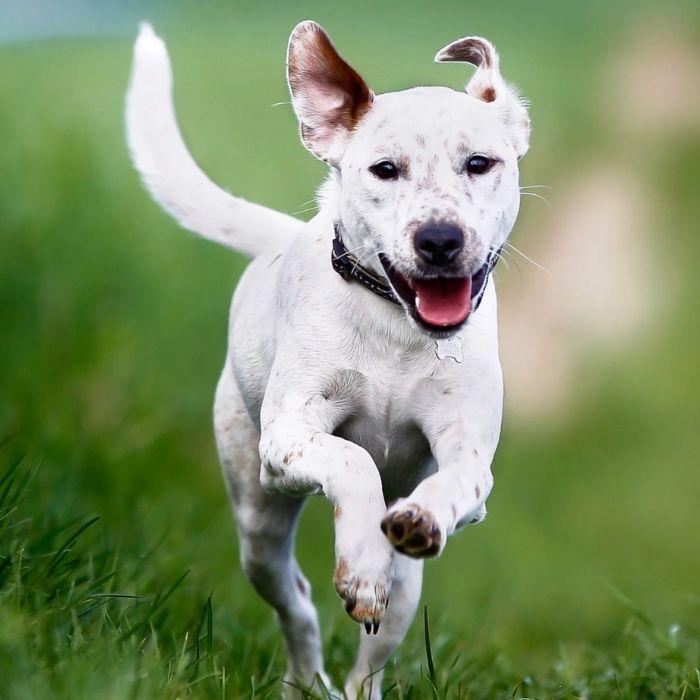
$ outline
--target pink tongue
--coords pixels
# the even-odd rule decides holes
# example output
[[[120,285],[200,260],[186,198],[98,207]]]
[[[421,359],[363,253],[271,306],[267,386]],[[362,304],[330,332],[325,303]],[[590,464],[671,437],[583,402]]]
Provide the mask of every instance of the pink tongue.
[[[471,277],[460,279],[411,280],[410,285],[416,294],[416,310],[421,319],[430,325],[439,326],[450,326],[458,324],[465,320],[471,311]]]

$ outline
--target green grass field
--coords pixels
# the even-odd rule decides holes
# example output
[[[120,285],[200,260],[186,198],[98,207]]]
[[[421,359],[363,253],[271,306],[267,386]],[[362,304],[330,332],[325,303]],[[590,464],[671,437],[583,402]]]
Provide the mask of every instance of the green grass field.
[[[217,464],[210,421],[213,392],[224,357],[228,302],[245,259],[181,231],[149,201],[129,163],[121,114],[133,36],[0,43],[0,166],[0,573],[0,698],[202,698],[278,697],[284,665],[282,644],[270,611],[258,600],[238,569],[235,533]],[[430,646],[419,618],[385,674],[388,698],[700,698],[700,434],[698,298],[700,131],[690,128],[625,142],[654,194],[653,242],[672,293],[664,307],[624,352],[587,353],[566,416],[552,428],[506,415],[487,521],[451,540],[442,558],[427,565],[424,594],[430,625]],[[461,66],[434,66],[431,56],[447,41],[470,32],[489,36],[501,50],[503,70],[533,103],[534,143],[522,167],[524,183],[550,183],[552,205],[581,162],[605,164],[613,139],[598,106],[614,55],[643,22],[655,19],[652,4],[625,2],[547,3],[444,4],[356,5],[217,3],[147,6],[143,12],[167,38],[175,70],[177,107],[189,145],[210,176],[237,194],[291,212],[305,210],[324,171],[298,144],[295,122],[287,102],[282,56],[293,23],[311,16],[326,25],[341,50],[379,92],[425,82],[462,86],[469,72]],[[351,664],[358,633],[332,588],[332,517],[327,503],[310,500],[299,531],[299,557],[319,605],[329,672],[339,685]],[[670,2],[663,14],[686,32],[696,60],[700,54],[697,6]],[[546,210],[528,200],[513,240],[524,248]],[[517,285],[517,273],[503,270],[499,280]]]

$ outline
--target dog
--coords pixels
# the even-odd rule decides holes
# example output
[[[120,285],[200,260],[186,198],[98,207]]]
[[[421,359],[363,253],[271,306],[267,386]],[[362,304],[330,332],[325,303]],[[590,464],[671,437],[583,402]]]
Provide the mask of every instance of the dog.
[[[380,698],[381,670],[406,633],[419,603],[424,558],[439,556],[451,534],[486,517],[485,502],[493,487],[492,464],[502,421],[503,383],[498,351],[496,290],[490,272],[515,222],[519,207],[519,161],[529,148],[530,123],[525,103],[500,75],[498,55],[490,42],[478,37],[461,38],[438,51],[436,62],[467,62],[477,67],[463,92],[444,87],[418,87],[376,96],[358,73],[343,60],[320,25],[308,20],[295,26],[288,43],[287,78],[303,145],[330,168],[319,196],[319,212],[309,223],[237,198],[214,185],[197,166],[182,140],[173,109],[171,68],[165,45],[149,25],[142,25],[136,44],[126,107],[128,141],[134,164],[152,197],[185,228],[254,258],[237,285],[230,312],[228,353],[216,393],[214,411],[216,442],[237,525],[242,567],[258,594],[275,609],[286,643],[289,683],[332,687],[323,665],[319,625],[309,586],[294,557],[296,523],[306,495],[322,494],[334,507],[336,565],[332,581],[351,618],[362,625],[359,653],[344,688],[347,697]]]

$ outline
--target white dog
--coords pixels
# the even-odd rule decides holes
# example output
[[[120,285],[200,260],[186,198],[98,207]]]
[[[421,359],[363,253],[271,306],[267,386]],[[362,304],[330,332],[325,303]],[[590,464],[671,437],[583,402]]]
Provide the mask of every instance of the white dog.
[[[489,274],[514,223],[519,207],[518,161],[528,148],[529,120],[522,102],[500,76],[497,54],[488,40],[466,37],[441,49],[435,60],[469,62],[478,67],[464,93],[443,87],[420,87],[376,96],[336,51],[322,28],[309,20],[296,26],[289,41],[287,63],[289,87],[304,146],[330,166],[317,217],[306,223],[234,197],[213,184],[198,168],[181,139],[172,106],[170,65],[164,43],[144,24],[137,42],[127,104],[128,139],[135,164],[153,197],[186,228],[254,257],[238,285],[231,308],[228,357],[216,392],[214,414],[217,443],[238,526],[242,566],[258,592],[276,611],[287,644],[289,681],[311,685],[319,679],[329,686],[323,666],[318,622],[308,583],[296,563],[292,541],[305,495],[322,494],[334,505],[336,565],[333,581],[349,615],[364,626],[358,658],[345,687],[348,696],[380,697],[381,668],[405,634],[418,605],[424,558],[439,555],[453,531],[482,519],[493,482],[490,467],[499,438],[502,410],[502,375],[498,356],[496,294]]]

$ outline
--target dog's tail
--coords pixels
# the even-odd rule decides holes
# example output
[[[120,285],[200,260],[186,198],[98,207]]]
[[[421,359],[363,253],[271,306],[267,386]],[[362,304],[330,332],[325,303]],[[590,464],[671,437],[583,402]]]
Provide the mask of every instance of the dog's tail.
[[[185,228],[212,240],[254,257],[264,252],[283,248],[294,233],[300,229],[302,222],[290,216],[233,196],[213,183],[199,168],[185,145],[176,120],[172,97],[172,76],[169,58],[164,42],[156,35],[149,24],[143,23],[135,45],[132,72],[126,99],[126,115],[127,137],[133,161],[152,197]]]

